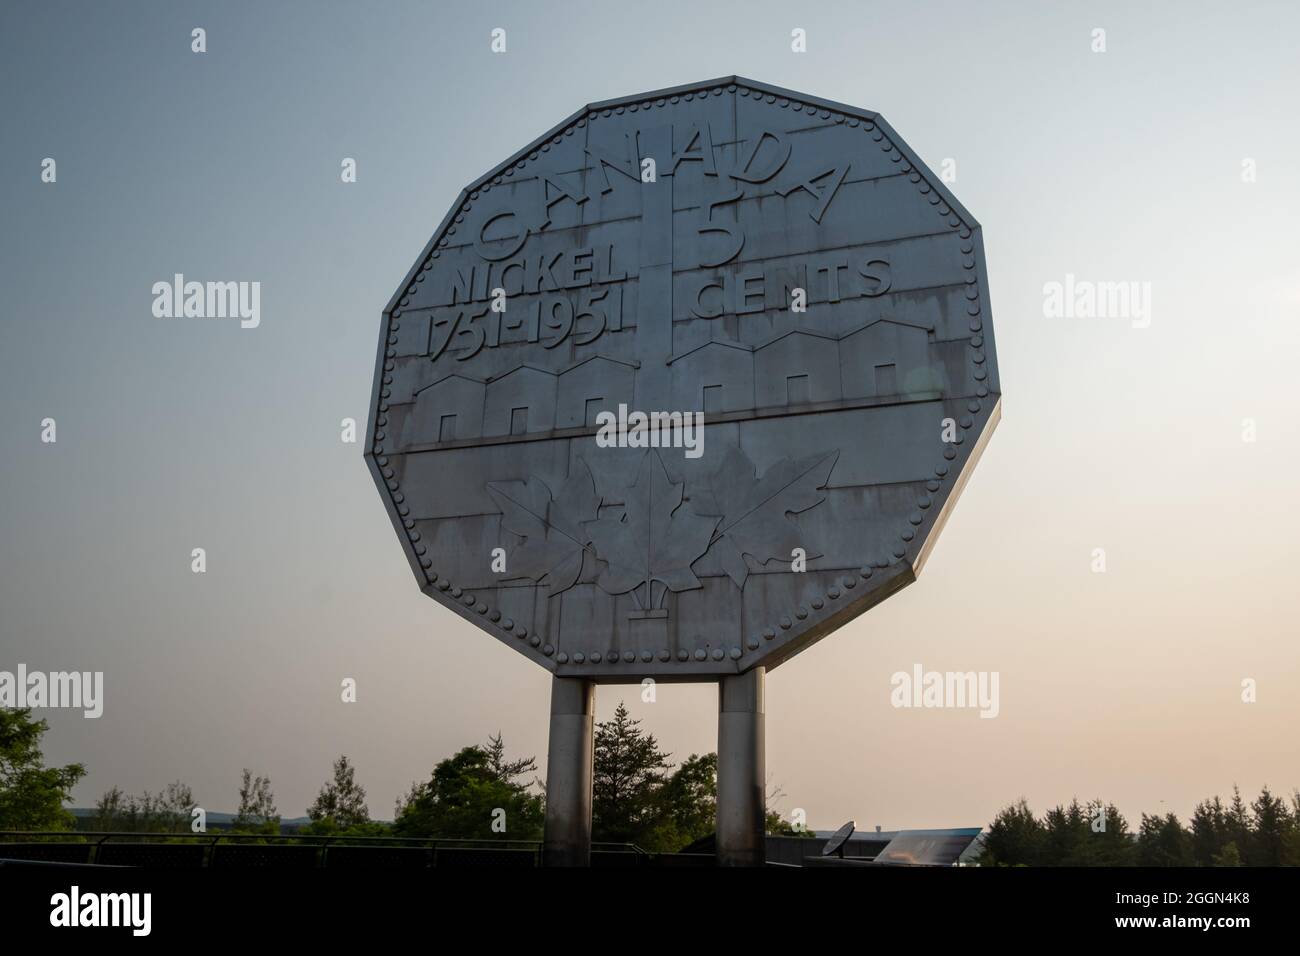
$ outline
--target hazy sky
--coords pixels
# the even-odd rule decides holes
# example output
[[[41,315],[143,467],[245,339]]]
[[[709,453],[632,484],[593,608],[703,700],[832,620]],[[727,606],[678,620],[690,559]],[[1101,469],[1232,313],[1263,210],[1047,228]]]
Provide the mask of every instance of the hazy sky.
[[[1300,514],[1293,501],[1300,446],[1295,355],[1300,342],[1297,11],[1293,4],[695,3],[7,3],[0,12],[0,279],[0,669],[104,671],[104,717],[50,710],[47,757],[89,765],[75,802],[86,806],[113,784],[134,793],[183,778],[208,810],[234,810],[241,767],[270,775],[281,813],[301,815],[340,752],[353,758],[375,815],[389,818],[395,796],[455,749],[502,730],[510,752],[545,757],[549,674],[420,594],[356,445],[340,442],[340,418],[366,418],[380,312],[461,187],[587,102],[733,73],[879,111],[933,169],[955,159],[954,192],[983,226],[1004,397],[1003,419],[919,582],[768,676],[767,766],[784,812],[803,807],[812,826],[977,826],[1022,793],[1038,811],[1076,795],[1114,800],[1135,826],[1140,810],[1180,812],[1214,793],[1300,787],[1300,590],[1294,582]],[[621,698],[678,759],[716,746],[716,689],[670,684],[647,706],[635,687],[600,687],[597,714],[606,719]],[[1000,714],[892,708],[890,674],[914,666],[1000,673]],[[151,286],[172,276],[261,282],[261,324],[153,317]],[[1151,321],[1044,317],[1044,284],[1075,279],[1151,283]],[[340,183],[342,158],[357,159],[358,183]],[[358,703],[340,702],[342,678],[357,679]],[[491,28],[507,30],[507,53],[489,51]],[[43,418],[57,419],[57,444],[40,442]],[[207,549],[208,572],[190,573],[194,547]],[[207,29],[207,53],[191,53],[192,28]],[[807,30],[807,53],[790,51],[792,29]],[[1241,702],[1242,679],[1258,681],[1257,703]],[[57,183],[41,183],[43,158],[57,160]]]

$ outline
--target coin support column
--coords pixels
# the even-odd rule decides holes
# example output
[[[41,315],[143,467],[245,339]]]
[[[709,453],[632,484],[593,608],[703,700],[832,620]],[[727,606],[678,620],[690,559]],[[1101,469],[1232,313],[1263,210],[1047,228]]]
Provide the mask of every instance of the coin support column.
[[[756,667],[742,674],[722,678],[719,685],[718,765],[716,817],[716,861],[718,866],[760,866],[765,864],[765,734],[764,691],[765,667]]]
[[[594,744],[594,709],[595,685],[593,681],[581,678],[553,677],[549,732],[543,855],[545,866],[590,866],[591,845]]]

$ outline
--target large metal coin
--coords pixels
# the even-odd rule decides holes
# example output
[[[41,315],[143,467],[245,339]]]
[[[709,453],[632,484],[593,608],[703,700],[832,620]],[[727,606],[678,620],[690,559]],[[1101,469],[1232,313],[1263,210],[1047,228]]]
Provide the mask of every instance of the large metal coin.
[[[878,114],[735,77],[587,106],[464,189],[384,312],[367,451],[369,464],[419,584],[430,597],[557,674],[605,681],[710,679],[785,660],[914,580],[1000,414],[1000,397],[980,226]],[[701,432],[651,428],[702,411]],[[632,428],[605,448],[609,417]]]

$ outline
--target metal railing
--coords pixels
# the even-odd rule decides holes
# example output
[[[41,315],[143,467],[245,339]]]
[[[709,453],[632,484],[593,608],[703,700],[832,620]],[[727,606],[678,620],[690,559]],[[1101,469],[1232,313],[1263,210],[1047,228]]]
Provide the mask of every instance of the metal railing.
[[[540,866],[543,846],[539,840],[419,838],[239,833],[158,833],[111,831],[0,831],[0,859],[102,866],[158,866],[190,868],[243,867],[310,868],[420,868],[463,865]],[[592,843],[593,864],[632,866],[652,864],[657,856],[629,843]]]

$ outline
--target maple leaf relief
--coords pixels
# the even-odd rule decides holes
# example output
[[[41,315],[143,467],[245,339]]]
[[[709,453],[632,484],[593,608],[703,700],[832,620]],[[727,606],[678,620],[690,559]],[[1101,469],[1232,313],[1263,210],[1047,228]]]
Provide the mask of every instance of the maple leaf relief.
[[[778,558],[789,562],[795,547],[803,547],[809,559],[821,555],[808,548],[800,529],[790,519],[790,514],[805,511],[825,500],[823,489],[838,458],[839,450],[827,451],[797,460],[786,458],[772,464],[759,479],[753,463],[737,445],[729,447],[717,470],[709,477],[706,489],[692,490],[691,505],[699,513],[720,516],[710,544],[721,565],[737,586],[743,589],[749,572],[745,554],[762,563]]]
[[[702,586],[690,567],[708,548],[719,518],[698,515],[682,506],[684,484],[671,483],[658,452],[646,452],[641,462],[635,483],[625,494],[625,512],[619,517],[606,516],[585,524],[596,554],[607,563],[597,582],[602,589],[616,595],[632,591],[640,606],[647,609],[659,606],[669,589],[675,592],[698,588]],[[656,601],[653,588],[655,581],[665,586]],[[635,592],[643,584],[645,588],[644,599]]]
[[[584,530],[584,523],[598,516],[601,499],[596,493],[590,469],[581,458],[556,496],[542,479],[531,475],[527,481],[488,482],[485,488],[501,509],[503,528],[526,539],[508,557],[506,579],[525,577],[549,584],[551,598],[573,586],[581,575],[589,539]]]

